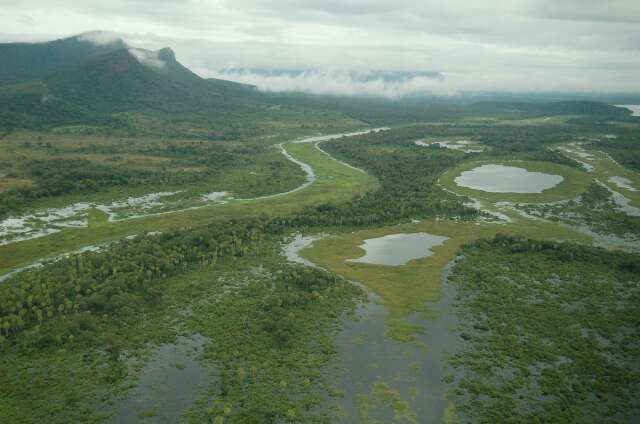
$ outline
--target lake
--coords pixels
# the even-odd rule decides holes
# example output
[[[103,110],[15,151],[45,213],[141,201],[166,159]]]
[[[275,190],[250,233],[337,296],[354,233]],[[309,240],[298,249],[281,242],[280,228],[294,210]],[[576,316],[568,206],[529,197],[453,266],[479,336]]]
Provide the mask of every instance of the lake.
[[[359,258],[353,259],[349,259],[346,261],[361,263],[381,265],[397,266],[404,265],[411,260],[431,256],[433,253],[430,248],[444,244],[442,243],[449,238],[425,233],[414,233],[408,234],[400,233],[377,238],[364,240],[364,243],[360,247],[366,251],[365,255]]]
[[[477,167],[470,171],[464,171],[455,179],[455,183],[459,186],[487,192],[500,193],[541,193],[545,190],[554,187],[564,180],[562,176],[529,171],[523,168],[509,166],[490,164],[486,164]]]

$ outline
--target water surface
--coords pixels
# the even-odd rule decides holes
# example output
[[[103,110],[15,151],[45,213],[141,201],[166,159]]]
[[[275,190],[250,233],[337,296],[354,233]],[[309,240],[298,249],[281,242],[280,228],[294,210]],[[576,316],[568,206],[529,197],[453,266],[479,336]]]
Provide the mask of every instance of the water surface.
[[[111,420],[111,424],[120,424],[141,422],[166,423],[174,423],[179,422],[181,416],[203,393],[213,377],[213,370],[202,365],[195,356],[201,351],[208,339],[198,334],[187,336],[179,336],[175,342],[160,346],[155,352],[152,358],[142,371],[138,384],[126,398],[120,400],[116,405],[117,414]]]
[[[400,233],[372,239],[367,239],[360,247],[366,251],[365,255],[359,258],[346,260],[350,262],[395,266],[404,265],[411,260],[431,256],[433,253],[431,248],[440,245],[449,238],[447,237],[423,233],[412,233],[410,234]]]
[[[554,187],[564,180],[562,176],[529,171],[523,168],[509,166],[490,164],[486,164],[477,167],[470,171],[463,171],[460,176],[455,178],[455,183],[460,186],[487,192],[500,193],[541,193],[545,190]]]
[[[615,176],[613,176],[608,178],[608,180],[620,188],[635,192],[639,190],[632,186],[632,181],[627,178],[623,177]]]
[[[443,416],[449,403],[451,385],[443,381],[446,375],[459,375],[448,363],[449,356],[458,349],[461,340],[457,332],[458,320],[452,308],[456,292],[454,286],[446,281],[453,262],[444,271],[441,300],[427,303],[429,309],[436,315],[433,319],[426,319],[416,316],[406,318],[413,324],[422,327],[424,334],[418,334],[415,342],[402,342],[394,340],[386,335],[389,313],[383,305],[377,302],[375,296],[368,302],[361,304],[357,312],[358,319],[348,319],[336,337],[337,354],[328,366],[326,371],[330,380],[341,395],[329,402],[339,411],[335,422],[341,424],[406,423],[410,421],[394,419],[395,411],[391,402],[379,399],[371,392],[376,383],[384,383],[399,396],[400,401],[407,402],[408,409],[415,414],[416,423],[437,423],[444,422]],[[370,404],[371,408],[363,408],[363,400]]]
[[[310,267],[319,268],[316,264],[304,258],[300,254],[301,251],[311,246],[313,242],[322,238],[324,234],[305,236],[296,233],[295,237],[282,247],[282,252],[288,261],[301,264]]]

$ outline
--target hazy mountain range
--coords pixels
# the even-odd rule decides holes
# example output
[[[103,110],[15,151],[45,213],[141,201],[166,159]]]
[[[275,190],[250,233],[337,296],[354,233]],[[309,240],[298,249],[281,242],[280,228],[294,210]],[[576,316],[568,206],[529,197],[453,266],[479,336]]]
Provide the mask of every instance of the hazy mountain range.
[[[206,128],[213,130],[255,126],[257,121],[284,120],[305,122],[305,112],[323,113],[327,111],[372,124],[387,124],[399,119],[419,121],[447,116],[454,117],[466,113],[481,114],[484,107],[510,115],[534,115],[542,113],[542,108],[520,101],[516,104],[496,103],[477,105],[467,99],[410,96],[398,103],[381,98],[355,96],[371,94],[365,90],[354,93],[335,87],[329,93],[352,95],[356,97],[325,96],[302,94],[304,87],[292,87],[287,83],[283,93],[264,92],[251,85],[224,79],[202,78],[178,62],[170,47],[154,51],[131,47],[118,38],[96,36],[102,33],[90,33],[44,43],[0,43],[0,128],[47,128],[64,125],[87,125],[140,130],[154,125],[166,132],[168,127],[179,125],[181,129]],[[333,71],[332,80],[336,80],[336,75],[363,84],[386,84],[437,81],[443,77],[437,72],[389,71]],[[322,78],[323,71],[308,69],[246,69],[221,66],[221,76],[240,81],[247,75],[290,81],[299,78]],[[602,104],[579,101],[557,103],[549,110],[570,114],[597,114],[625,116],[627,111]],[[495,100],[489,96],[480,100]]]

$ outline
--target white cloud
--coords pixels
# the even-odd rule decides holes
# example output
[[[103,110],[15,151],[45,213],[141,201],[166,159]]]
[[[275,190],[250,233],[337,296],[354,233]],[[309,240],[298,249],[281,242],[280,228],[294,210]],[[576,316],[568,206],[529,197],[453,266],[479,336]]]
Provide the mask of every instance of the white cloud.
[[[203,76],[216,76],[224,67],[249,68],[294,68],[319,70],[306,76],[268,78],[258,75],[245,75],[243,79],[267,89],[298,89],[333,92],[377,92],[391,97],[414,90],[432,90],[438,94],[470,90],[523,90],[640,91],[637,72],[640,67],[640,0],[512,0],[498,3],[493,0],[421,0],[190,0],[178,2],[166,0],[97,0],[78,2],[66,0],[0,0],[0,40],[40,40],[57,38],[102,28],[121,34],[133,46],[154,50],[167,46],[173,47],[180,61]],[[443,81],[419,80],[397,84],[352,81],[343,74],[326,71],[335,70],[411,70],[438,71],[446,75]],[[29,25],[25,24],[24,16],[29,16]]]
[[[80,34],[78,38],[83,41],[87,41],[93,43],[97,45],[107,45],[112,44],[122,39],[118,34],[108,31],[93,31]]]
[[[144,65],[154,68],[158,69],[162,69],[166,66],[165,62],[159,58],[159,53],[156,51],[151,51],[143,49],[135,48],[128,48],[131,55]]]
[[[228,79],[249,84],[256,85],[261,91],[300,91],[318,94],[380,96],[396,99],[409,94],[428,93],[443,95],[455,94],[450,87],[437,78],[420,75],[412,75],[399,80],[389,79],[367,73],[339,70],[309,70],[301,72],[278,72],[270,74],[248,70],[226,70],[222,69],[211,76],[223,79]]]

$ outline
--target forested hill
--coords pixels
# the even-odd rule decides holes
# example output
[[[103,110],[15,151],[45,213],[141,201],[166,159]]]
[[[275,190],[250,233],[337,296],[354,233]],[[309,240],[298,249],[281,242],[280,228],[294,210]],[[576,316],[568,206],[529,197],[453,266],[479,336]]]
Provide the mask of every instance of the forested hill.
[[[193,111],[204,108],[218,108],[222,89],[216,90],[204,80],[176,61],[173,52],[166,48],[156,52],[137,49],[123,49],[108,53],[76,65],[66,66],[44,79],[51,96],[69,101],[94,112],[114,112],[136,110],[154,110],[166,112]]]
[[[157,127],[160,121],[172,120],[182,122],[181,126],[193,128],[222,128],[230,122],[233,116],[246,117],[257,110],[269,108],[263,97],[254,87],[228,81],[203,79],[178,62],[173,51],[169,48],[153,51],[128,47],[120,40],[104,44],[97,44],[74,37],[69,39],[39,44],[7,44],[0,46],[0,58],[4,79],[0,79],[0,127],[40,129],[68,125],[87,125],[129,129],[132,121],[148,123],[155,120]],[[23,66],[30,69],[23,78],[17,78]]]
[[[13,84],[41,78],[52,72],[59,67],[70,64],[78,63],[89,58],[127,47],[123,41],[115,38],[106,42],[97,43],[89,40],[90,33],[43,43],[0,43],[0,84]]]

